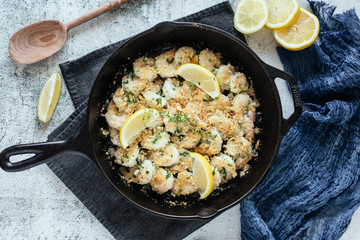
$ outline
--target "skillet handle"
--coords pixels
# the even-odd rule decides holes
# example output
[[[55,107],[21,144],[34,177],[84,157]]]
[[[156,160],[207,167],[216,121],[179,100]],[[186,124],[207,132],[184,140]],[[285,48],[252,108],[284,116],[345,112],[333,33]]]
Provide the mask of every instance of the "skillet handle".
[[[4,170],[10,172],[15,172],[25,170],[43,163],[46,162],[53,157],[61,155],[65,153],[71,153],[79,155],[84,156],[94,161],[94,157],[92,153],[90,142],[90,138],[87,129],[88,124],[84,124],[79,133],[73,137],[67,140],[48,142],[39,143],[23,144],[12,146],[3,150],[0,154],[0,167]],[[28,158],[18,162],[11,162],[10,159],[13,156],[20,155],[23,154],[33,154],[35,155]]]
[[[64,141],[58,141],[56,142],[48,142],[28,144],[23,144],[12,146],[3,150],[0,154],[0,165],[2,169],[6,171],[11,172],[21,171],[43,163],[49,158],[56,155],[60,154],[68,142]],[[17,162],[11,162],[10,157],[22,154],[35,154],[35,155],[21,161]]]
[[[294,110],[293,114],[287,119],[285,119],[282,115],[281,131],[281,135],[285,135],[287,132],[295,123],[298,120],[302,113],[302,104],[298,86],[296,81],[293,75],[290,74],[278,69],[266,64],[264,64],[265,67],[270,77],[274,82],[277,77],[278,77],[286,81],[289,85],[291,93],[293,98]]]

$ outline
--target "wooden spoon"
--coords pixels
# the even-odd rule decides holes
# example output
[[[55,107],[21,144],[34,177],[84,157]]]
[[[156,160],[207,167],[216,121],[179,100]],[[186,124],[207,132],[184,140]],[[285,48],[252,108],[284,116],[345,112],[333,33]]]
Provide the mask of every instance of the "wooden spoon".
[[[9,45],[9,52],[11,57],[16,63],[23,64],[31,64],[42,60],[54,54],[62,49],[66,41],[68,31],[100,15],[107,12],[118,8],[122,5],[130,1],[131,0],[111,0],[106,4],[65,24],[59,21],[55,20],[40,21],[19,30],[10,38]]]

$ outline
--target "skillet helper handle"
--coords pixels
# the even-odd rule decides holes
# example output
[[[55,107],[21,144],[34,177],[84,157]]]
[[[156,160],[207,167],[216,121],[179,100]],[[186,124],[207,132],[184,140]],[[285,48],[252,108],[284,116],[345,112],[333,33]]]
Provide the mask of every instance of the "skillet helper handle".
[[[295,123],[298,120],[302,113],[302,105],[301,98],[298,86],[296,80],[293,75],[273,67],[266,64],[265,63],[265,67],[271,79],[272,79],[274,82],[277,77],[282,79],[286,81],[289,85],[291,93],[293,98],[294,110],[293,114],[287,119],[286,119],[282,116],[281,130],[281,134],[284,136],[287,132]]]
[[[118,8],[124,4],[132,0],[110,0],[109,3],[108,3],[89,12],[75,19],[70,21],[65,24],[67,27],[68,31],[88,21],[105,13]]]
[[[21,171],[29,168],[43,163],[50,157],[58,154],[63,151],[63,150],[66,145],[67,141],[58,141],[56,142],[50,142],[27,144],[22,144],[13,146],[8,148],[4,150],[0,153],[0,165],[2,169],[6,171],[11,172]],[[24,160],[17,162],[11,162],[10,159],[11,156],[21,155],[22,154],[36,154]]]

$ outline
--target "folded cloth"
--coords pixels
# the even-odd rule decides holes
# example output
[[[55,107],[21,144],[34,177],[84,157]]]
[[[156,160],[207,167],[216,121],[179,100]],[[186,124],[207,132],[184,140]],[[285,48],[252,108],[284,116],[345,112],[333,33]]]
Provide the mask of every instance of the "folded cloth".
[[[116,239],[158,239],[165,236],[168,239],[181,239],[208,222],[208,220],[190,220],[184,221],[167,219],[150,214],[130,204],[105,178],[99,168],[93,162],[79,156],[67,155],[68,156],[58,157],[47,163],[50,168],[109,231]],[[76,111],[48,137],[48,141],[67,139],[78,132],[86,117],[87,100],[93,83],[100,69],[111,54],[127,40],[123,40],[93,52],[76,60],[66,62],[60,65],[61,71],[68,90],[76,108]],[[228,1],[217,5],[178,20],[179,21],[196,22],[215,26],[224,30],[245,41],[242,35],[235,30],[232,23],[233,11]]]
[[[360,21],[353,9],[338,15],[333,15],[335,7],[321,2],[309,1],[310,5],[320,22],[320,43],[313,45],[304,51],[292,52],[278,47],[278,52],[284,65],[285,71],[292,73],[297,79],[304,106],[304,113],[283,139],[275,163],[263,181],[241,204],[241,219],[242,239],[339,239],[346,229],[355,210],[359,207],[360,201],[360,92]]]

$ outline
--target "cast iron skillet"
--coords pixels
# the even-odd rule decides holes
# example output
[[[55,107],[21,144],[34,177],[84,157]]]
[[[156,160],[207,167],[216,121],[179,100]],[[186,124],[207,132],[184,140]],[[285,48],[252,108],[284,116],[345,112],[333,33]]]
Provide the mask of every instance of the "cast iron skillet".
[[[77,135],[68,140],[62,141],[30,144],[18,145],[7,148],[0,155],[0,166],[6,171],[20,171],[40,164],[57,155],[69,152],[83,155],[95,161],[107,179],[123,196],[136,205],[151,212],[162,216],[186,219],[187,218],[209,218],[234,205],[250,193],[259,183],[270,168],[277,153],[282,137],[301,115],[302,110],[301,101],[297,85],[293,76],[270,66],[261,61],[252,50],[237,38],[219,29],[207,25],[187,23],[164,22],[136,36],[121,47],[111,56],[101,69],[93,86],[88,103],[86,122]],[[254,88],[261,105],[257,110],[261,115],[261,126],[262,130],[260,135],[261,145],[257,160],[251,162],[251,167],[248,173],[231,187],[226,189],[219,194],[202,201],[195,201],[187,207],[179,206],[165,206],[160,202],[145,196],[127,186],[112,169],[104,150],[104,141],[100,129],[104,122],[104,118],[100,116],[100,109],[113,90],[113,80],[119,69],[129,67],[129,59],[135,59],[141,54],[157,54],[173,47],[179,47],[183,45],[205,47],[218,51],[234,66],[242,65],[247,76],[253,80]],[[295,112],[287,119],[283,119],[281,104],[278,92],[274,82],[277,77],[286,80],[292,93]],[[12,163],[9,159],[12,155],[35,153],[34,156],[20,162]]]

